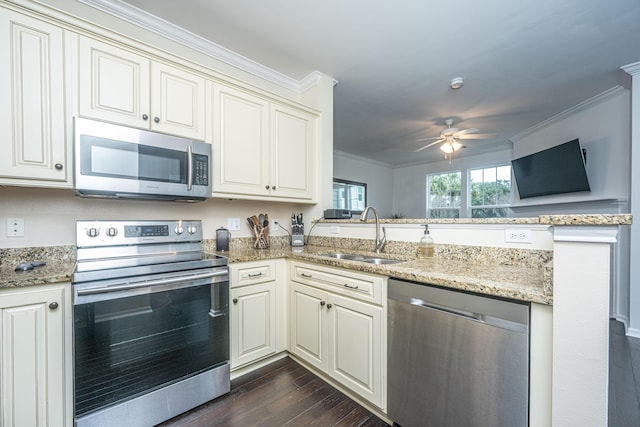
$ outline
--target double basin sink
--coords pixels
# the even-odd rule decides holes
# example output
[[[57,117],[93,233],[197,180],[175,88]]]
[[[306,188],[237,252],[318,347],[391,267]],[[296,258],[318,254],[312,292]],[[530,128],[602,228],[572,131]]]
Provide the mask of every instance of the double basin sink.
[[[334,252],[330,253],[326,253],[321,255],[337,259],[353,261],[361,262],[380,265],[383,264],[391,264],[400,263],[404,260],[377,257],[371,256],[348,253],[343,253]]]

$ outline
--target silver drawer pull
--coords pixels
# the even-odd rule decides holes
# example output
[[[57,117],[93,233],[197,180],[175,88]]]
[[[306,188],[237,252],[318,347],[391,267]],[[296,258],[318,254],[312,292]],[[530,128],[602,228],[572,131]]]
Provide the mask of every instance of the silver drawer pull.
[[[263,274],[261,271],[260,273],[254,274],[248,274],[249,279],[250,278],[259,277],[263,275]]]
[[[307,274],[303,273],[301,273],[301,276],[307,278],[312,278],[312,275]]]
[[[344,286],[345,287],[349,288],[350,289],[359,289],[359,286],[357,285],[353,286],[345,283]]]

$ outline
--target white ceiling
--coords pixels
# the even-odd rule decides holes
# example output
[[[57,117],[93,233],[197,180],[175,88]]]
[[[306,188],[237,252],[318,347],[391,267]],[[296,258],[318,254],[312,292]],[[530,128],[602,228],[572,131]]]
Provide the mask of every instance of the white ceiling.
[[[436,147],[415,153],[421,145],[416,139],[439,135],[446,118],[454,118],[458,128],[474,127],[485,133],[496,133],[495,139],[466,141],[460,156],[510,147],[509,138],[546,119],[620,83],[623,77],[620,67],[640,60],[640,3],[636,0],[491,0],[482,2],[475,0],[261,0],[123,0],[128,3],[299,81],[316,69],[340,82],[335,86],[334,149],[394,165],[441,159],[443,154]],[[464,77],[465,85],[457,91],[448,87],[452,77]]]

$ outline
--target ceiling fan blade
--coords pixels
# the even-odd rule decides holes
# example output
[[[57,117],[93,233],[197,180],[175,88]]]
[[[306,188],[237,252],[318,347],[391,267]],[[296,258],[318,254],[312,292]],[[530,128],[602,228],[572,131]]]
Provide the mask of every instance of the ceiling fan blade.
[[[433,137],[417,139],[415,142],[419,142],[433,140],[442,138],[439,136],[436,137]]]
[[[470,128],[462,130],[461,130],[455,133],[454,137],[459,137],[463,135],[475,133],[479,131],[479,129],[475,128]]]
[[[459,137],[461,139],[489,139],[493,138],[497,135],[495,134],[483,133],[485,134],[466,134]]]
[[[415,150],[414,151],[414,152],[418,152],[426,149],[437,144],[438,144],[444,140],[438,140],[433,142]]]

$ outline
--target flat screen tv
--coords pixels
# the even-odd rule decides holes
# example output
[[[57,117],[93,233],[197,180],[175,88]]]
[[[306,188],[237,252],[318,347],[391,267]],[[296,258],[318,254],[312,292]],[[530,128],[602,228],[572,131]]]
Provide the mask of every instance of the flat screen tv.
[[[573,140],[533,154],[512,160],[512,167],[520,199],[557,194],[590,191],[590,188],[585,167],[585,157],[577,138]]]

